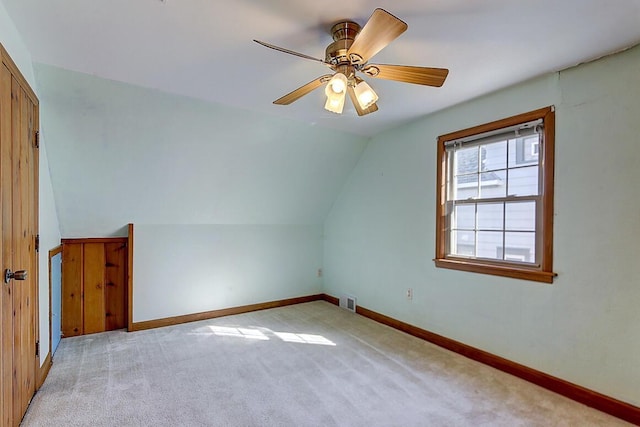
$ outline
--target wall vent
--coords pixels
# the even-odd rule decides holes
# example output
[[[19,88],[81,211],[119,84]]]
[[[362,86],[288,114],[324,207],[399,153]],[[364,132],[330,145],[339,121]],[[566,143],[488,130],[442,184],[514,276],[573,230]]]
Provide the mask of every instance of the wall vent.
[[[340,299],[340,307],[344,308],[355,313],[357,304],[356,303],[356,297],[349,295],[343,295]]]

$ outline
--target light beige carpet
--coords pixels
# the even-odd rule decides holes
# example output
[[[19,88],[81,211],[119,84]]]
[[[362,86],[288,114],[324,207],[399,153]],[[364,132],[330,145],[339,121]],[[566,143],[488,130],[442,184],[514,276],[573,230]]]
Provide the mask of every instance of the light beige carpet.
[[[66,339],[61,342],[48,378],[33,400],[23,422],[25,426],[439,426],[614,426],[626,423],[526,382],[324,302],[309,303],[134,333],[118,331]]]

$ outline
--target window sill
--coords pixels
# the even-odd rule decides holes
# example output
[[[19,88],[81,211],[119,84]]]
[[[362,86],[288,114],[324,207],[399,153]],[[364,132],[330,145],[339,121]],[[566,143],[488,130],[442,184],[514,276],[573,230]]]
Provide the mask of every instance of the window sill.
[[[440,259],[434,259],[436,267],[493,275],[540,282],[547,283],[552,283],[557,273],[508,266],[487,264],[472,262],[466,260]]]

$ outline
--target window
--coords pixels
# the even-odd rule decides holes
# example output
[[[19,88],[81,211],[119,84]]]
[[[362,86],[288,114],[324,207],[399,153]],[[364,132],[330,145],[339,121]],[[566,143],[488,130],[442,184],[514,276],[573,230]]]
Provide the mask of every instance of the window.
[[[552,260],[554,108],[549,107],[438,137],[437,208],[436,257],[434,261],[437,267],[448,268],[551,283],[553,279]]]

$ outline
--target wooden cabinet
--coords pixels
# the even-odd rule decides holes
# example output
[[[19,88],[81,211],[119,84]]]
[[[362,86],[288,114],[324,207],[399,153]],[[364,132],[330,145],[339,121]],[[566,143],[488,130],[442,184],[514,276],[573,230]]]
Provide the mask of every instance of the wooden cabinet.
[[[102,239],[63,239],[62,270],[62,332],[64,337],[74,336],[125,328],[127,324],[127,293],[126,288],[128,251],[126,238],[106,238]]]

